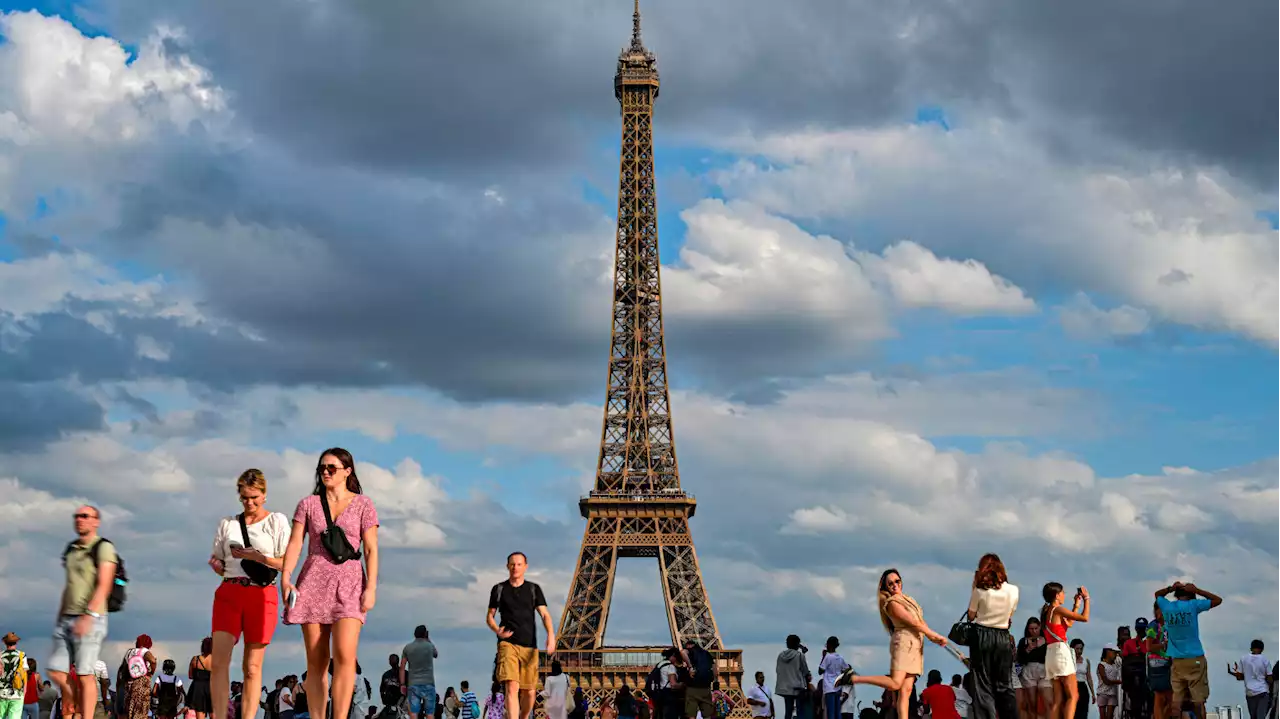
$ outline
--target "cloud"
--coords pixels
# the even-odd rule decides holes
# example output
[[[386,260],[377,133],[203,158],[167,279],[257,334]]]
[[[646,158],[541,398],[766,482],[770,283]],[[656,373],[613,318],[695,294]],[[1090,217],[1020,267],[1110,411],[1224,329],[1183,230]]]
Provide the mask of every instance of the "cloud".
[[[1127,305],[1123,305],[1106,311],[1096,307],[1085,293],[1078,293],[1070,301],[1062,306],[1059,311],[1059,319],[1065,331],[1070,335],[1084,339],[1094,339],[1125,338],[1141,335],[1147,332],[1151,324],[1151,318],[1147,311]]]
[[[904,306],[915,308],[937,308],[961,315],[998,314],[1018,315],[1033,312],[1036,304],[1022,290],[1005,279],[994,275],[983,264],[971,259],[961,261],[939,258],[929,250],[911,241],[902,241],[886,247],[879,256],[868,253],[859,253],[859,260],[870,273],[887,286],[895,299]]]
[[[1064,165],[1023,128],[992,120],[949,131],[932,125],[889,127],[871,130],[816,131],[725,140],[725,148],[762,157],[762,162],[741,161],[712,175],[725,193],[751,201],[771,213],[812,220],[828,227],[855,228],[865,214],[876,217],[875,236],[859,238],[860,246],[907,237],[937,252],[970,257],[1031,291],[1069,287],[1113,296],[1160,319],[1205,329],[1236,332],[1271,346],[1276,344],[1280,293],[1273,268],[1278,260],[1274,232],[1255,212],[1271,200],[1212,168],[1185,170],[1164,166],[1132,171]]]

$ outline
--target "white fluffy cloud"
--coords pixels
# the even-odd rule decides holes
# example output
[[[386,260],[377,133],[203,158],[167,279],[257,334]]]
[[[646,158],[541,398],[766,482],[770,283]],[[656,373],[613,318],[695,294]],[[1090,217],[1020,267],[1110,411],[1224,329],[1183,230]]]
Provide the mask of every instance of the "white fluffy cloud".
[[[1003,278],[992,274],[983,264],[972,259],[961,261],[936,257],[934,253],[914,242],[902,241],[886,247],[881,254],[858,253],[859,262],[880,283],[888,287],[893,297],[904,306],[914,308],[937,308],[961,315],[998,314],[1025,314],[1035,310],[1035,304],[1020,288]]]
[[[1115,296],[1160,318],[1197,327],[1234,331],[1275,346],[1280,315],[1275,232],[1256,213],[1275,202],[1210,169],[1126,171],[1064,166],[1020,127],[975,118],[974,123],[947,132],[933,124],[728,140],[725,147],[765,158],[766,165],[743,161],[713,176],[729,196],[747,199],[774,214],[854,224],[870,216],[890,241],[905,236],[936,251],[966,254],[1012,278],[1053,276],[1080,289]]]
[[[1083,293],[1077,293],[1071,300],[1060,308],[1059,319],[1065,331],[1070,335],[1084,339],[1096,339],[1121,338],[1137,336],[1147,332],[1151,324],[1151,318],[1147,311],[1127,305],[1106,310],[1096,307],[1089,297]]]

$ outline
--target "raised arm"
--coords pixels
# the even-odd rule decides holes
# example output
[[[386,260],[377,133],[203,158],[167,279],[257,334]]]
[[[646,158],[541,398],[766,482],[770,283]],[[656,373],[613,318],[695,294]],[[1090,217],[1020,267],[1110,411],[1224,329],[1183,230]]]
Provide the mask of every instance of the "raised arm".
[[[1222,597],[1205,590],[1200,589],[1196,585],[1188,583],[1183,585],[1183,589],[1187,590],[1204,599],[1210,600],[1210,609],[1215,608],[1223,603]]]
[[[922,619],[910,612],[897,601],[889,601],[887,611],[894,620],[896,626],[906,626],[920,632],[931,641],[944,647],[947,642],[946,638],[933,631]]]
[[[1090,605],[1090,600],[1087,588],[1081,587],[1080,592],[1075,598],[1072,609],[1068,610],[1064,607],[1058,607],[1054,612],[1060,617],[1071,622],[1081,622],[1086,623],[1089,621]]]

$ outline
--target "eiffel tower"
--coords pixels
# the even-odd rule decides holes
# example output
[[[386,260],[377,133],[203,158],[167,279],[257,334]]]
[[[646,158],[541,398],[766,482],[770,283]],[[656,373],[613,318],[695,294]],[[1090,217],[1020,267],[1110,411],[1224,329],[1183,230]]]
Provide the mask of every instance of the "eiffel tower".
[[[663,646],[604,646],[604,640],[618,560],[627,557],[657,558],[672,646],[691,639],[714,655],[721,687],[735,704],[734,716],[750,715],[742,695],[742,651],[724,649],[701,576],[688,524],[696,509],[696,500],[681,489],[670,412],[663,329],[652,126],[654,100],[660,95],[656,58],[642,43],[639,0],[635,0],[631,42],[619,55],[613,89],[621,107],[622,124],[611,347],[601,446],[594,489],[579,501],[580,514],[587,520],[582,546],[560,624],[557,656],[574,686],[581,686],[594,703],[625,685],[642,692],[646,675],[659,660]]]

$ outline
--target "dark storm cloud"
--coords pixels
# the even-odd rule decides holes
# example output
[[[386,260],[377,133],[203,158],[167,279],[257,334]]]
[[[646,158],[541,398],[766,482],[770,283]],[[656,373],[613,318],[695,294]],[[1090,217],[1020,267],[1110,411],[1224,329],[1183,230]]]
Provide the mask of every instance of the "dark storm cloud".
[[[538,168],[580,164],[593,141],[616,131],[617,105],[612,96],[613,64],[630,34],[630,3],[574,0],[537,4],[481,0],[467,3],[332,3],[264,5],[244,2],[135,6],[107,12],[118,32],[141,36],[158,16],[185,26],[191,40],[171,50],[188,52],[232,92],[238,113],[258,131],[284,141],[304,153],[357,165],[484,175],[509,167]],[[660,135],[716,136],[727,128],[763,130],[813,124],[875,123],[914,112],[915,87],[931,97],[1000,97],[1002,90],[990,80],[988,48],[976,20],[930,5],[924,46],[898,37],[916,12],[910,8],[826,1],[795,6],[764,2],[675,3],[643,2],[646,44],[658,53],[665,91],[659,103]]]
[[[1129,0],[1120,3],[1093,0],[1073,3],[989,3],[988,14],[1009,54],[1024,60],[1028,93],[1049,103],[1062,117],[1084,119],[1097,128],[1144,149],[1180,155],[1197,163],[1219,164],[1262,187],[1273,187],[1276,180],[1278,81],[1275,57],[1278,6],[1274,3],[1202,3],[1191,0]]]
[[[104,427],[104,409],[95,401],[56,383],[18,383],[6,372],[0,370],[0,376],[6,377],[6,381],[0,381],[0,450],[20,448],[34,449],[61,436],[65,432],[79,430],[95,430]],[[0,352],[0,359],[6,353]]]

